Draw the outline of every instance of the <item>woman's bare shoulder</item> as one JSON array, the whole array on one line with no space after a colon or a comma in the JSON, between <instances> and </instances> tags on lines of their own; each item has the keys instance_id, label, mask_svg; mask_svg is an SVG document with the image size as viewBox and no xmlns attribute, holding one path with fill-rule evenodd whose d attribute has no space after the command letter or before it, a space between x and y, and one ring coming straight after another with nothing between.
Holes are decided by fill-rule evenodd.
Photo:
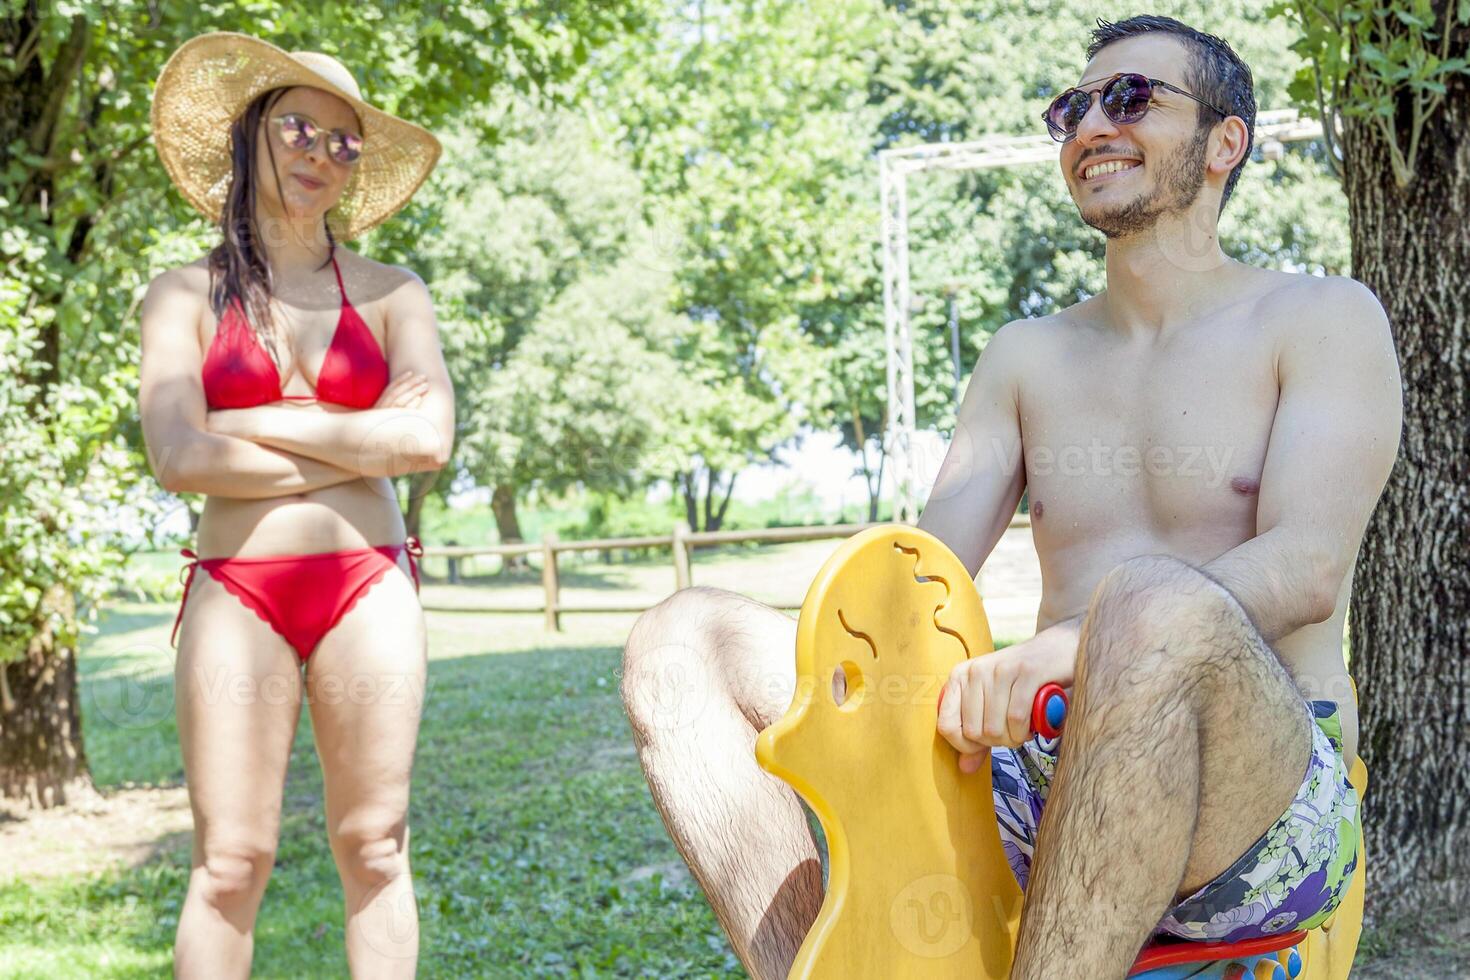
<instances>
[{"instance_id":1,"label":"woman's bare shoulder","mask_svg":"<svg viewBox=\"0 0 1470 980\"><path fill-rule=\"evenodd\" d=\"M195 261L186 265L169 268L158 274L150 281L145 302L157 298L168 298L172 303L191 298L203 303L207 301L210 290L210 277L207 256L202 256Z\"/></svg>"},{"instance_id":2,"label":"woman's bare shoulder","mask_svg":"<svg viewBox=\"0 0 1470 980\"><path fill-rule=\"evenodd\" d=\"M188 338L197 343L200 327L210 310L210 276L206 260L202 258L190 264L167 269L153 278L144 295L140 312L141 334L145 351L161 347L170 348Z\"/></svg>"},{"instance_id":3,"label":"woman's bare shoulder","mask_svg":"<svg viewBox=\"0 0 1470 980\"><path fill-rule=\"evenodd\" d=\"M336 250L337 259L345 278L356 278L365 283L371 283L386 291L390 291L409 282L421 281L413 271L402 266L391 265L374 260L339 245Z\"/></svg>"},{"instance_id":4,"label":"woman's bare shoulder","mask_svg":"<svg viewBox=\"0 0 1470 980\"><path fill-rule=\"evenodd\" d=\"M402 266L391 265L370 259L338 245L337 257L349 295L357 302L360 295L366 301L405 296L427 296L427 288L422 280L414 271Z\"/></svg>"}]
</instances>

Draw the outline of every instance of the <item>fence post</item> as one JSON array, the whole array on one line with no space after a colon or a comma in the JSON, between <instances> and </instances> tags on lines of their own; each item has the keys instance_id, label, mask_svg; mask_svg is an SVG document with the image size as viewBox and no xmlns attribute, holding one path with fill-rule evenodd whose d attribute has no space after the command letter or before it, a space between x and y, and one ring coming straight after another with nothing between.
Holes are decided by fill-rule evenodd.
<instances>
[{"instance_id":1,"label":"fence post","mask_svg":"<svg viewBox=\"0 0 1470 980\"><path fill-rule=\"evenodd\" d=\"M676 591L691 586L690 549L687 538L691 531L689 524L683 520L678 520L674 526L672 547L676 581Z\"/></svg>"},{"instance_id":2,"label":"fence post","mask_svg":"<svg viewBox=\"0 0 1470 980\"><path fill-rule=\"evenodd\" d=\"M447 558L447 572L449 584L454 585L460 584L460 558L451 556ZM450 539L445 543L451 546L456 546L460 543L455 539Z\"/></svg>"},{"instance_id":3,"label":"fence post","mask_svg":"<svg viewBox=\"0 0 1470 980\"><path fill-rule=\"evenodd\" d=\"M545 629L549 631L560 632L559 613L559 587L557 570L556 545L558 538L555 531L548 530L543 533L543 584L545 595Z\"/></svg>"}]
</instances>

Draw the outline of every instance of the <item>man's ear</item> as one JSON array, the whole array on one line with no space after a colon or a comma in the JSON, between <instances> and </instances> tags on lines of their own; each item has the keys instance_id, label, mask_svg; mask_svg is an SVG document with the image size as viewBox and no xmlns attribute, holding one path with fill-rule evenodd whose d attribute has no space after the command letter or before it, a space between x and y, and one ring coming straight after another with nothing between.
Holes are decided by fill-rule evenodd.
<instances>
[{"instance_id":1,"label":"man's ear","mask_svg":"<svg viewBox=\"0 0 1470 980\"><path fill-rule=\"evenodd\" d=\"M1246 152L1248 144L1249 130L1244 121L1238 116L1231 115L1224 120L1217 127L1218 143L1208 163L1209 168L1228 174L1240 163Z\"/></svg>"}]
</instances>

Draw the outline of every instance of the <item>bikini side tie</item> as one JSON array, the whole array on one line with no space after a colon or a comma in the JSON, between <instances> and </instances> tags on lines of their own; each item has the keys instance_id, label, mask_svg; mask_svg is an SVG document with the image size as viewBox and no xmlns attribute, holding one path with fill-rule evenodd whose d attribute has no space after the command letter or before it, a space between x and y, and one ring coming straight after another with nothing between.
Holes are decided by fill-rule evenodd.
<instances>
[{"instance_id":1,"label":"bikini side tie","mask_svg":"<svg viewBox=\"0 0 1470 980\"><path fill-rule=\"evenodd\" d=\"M199 558L193 550L184 547L179 554L192 560L181 568L179 577L184 586L183 594L171 637L171 646L177 648L176 639L184 611L184 607L199 564Z\"/></svg>"},{"instance_id":2,"label":"bikini side tie","mask_svg":"<svg viewBox=\"0 0 1470 980\"><path fill-rule=\"evenodd\" d=\"M417 592L420 587L418 561L423 555L423 548L418 538L414 536L408 536L404 543L404 550L409 555L411 569Z\"/></svg>"}]
</instances>

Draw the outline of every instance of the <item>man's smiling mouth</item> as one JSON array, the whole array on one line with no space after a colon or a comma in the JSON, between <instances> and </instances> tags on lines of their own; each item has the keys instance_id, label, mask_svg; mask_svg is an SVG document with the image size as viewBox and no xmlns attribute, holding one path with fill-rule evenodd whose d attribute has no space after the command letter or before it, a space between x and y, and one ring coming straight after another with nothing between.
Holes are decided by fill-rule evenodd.
<instances>
[{"instance_id":1,"label":"man's smiling mouth","mask_svg":"<svg viewBox=\"0 0 1470 980\"><path fill-rule=\"evenodd\" d=\"M1090 165L1082 170L1082 181L1090 181L1137 168L1142 166L1141 161L1117 160L1112 160L1101 163Z\"/></svg>"}]
</instances>

